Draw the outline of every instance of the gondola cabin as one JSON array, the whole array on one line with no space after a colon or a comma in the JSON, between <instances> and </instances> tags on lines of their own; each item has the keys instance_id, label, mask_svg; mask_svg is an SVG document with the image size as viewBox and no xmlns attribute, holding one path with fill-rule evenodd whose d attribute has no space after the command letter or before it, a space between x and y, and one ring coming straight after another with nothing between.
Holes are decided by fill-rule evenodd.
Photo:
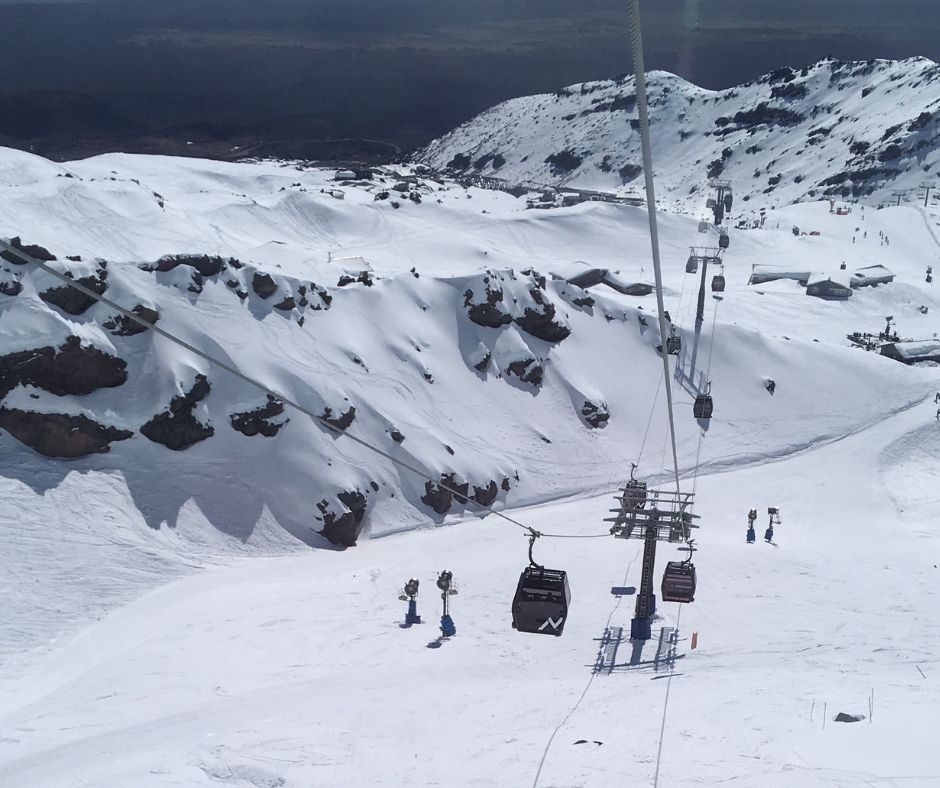
<instances>
[{"instance_id":1,"label":"gondola cabin","mask_svg":"<svg viewBox=\"0 0 940 788\"><path fill-rule=\"evenodd\" d=\"M676 335L667 336L666 350L668 355L679 355L681 352L681 337Z\"/></svg>"},{"instance_id":2,"label":"gondola cabin","mask_svg":"<svg viewBox=\"0 0 940 788\"><path fill-rule=\"evenodd\" d=\"M661 590L661 600L666 602L692 603L696 588L696 574L694 565L686 560L678 562L668 562L663 575Z\"/></svg>"},{"instance_id":3,"label":"gondola cabin","mask_svg":"<svg viewBox=\"0 0 940 788\"><path fill-rule=\"evenodd\" d=\"M570 602L570 593L566 572L537 566L528 566L521 574L512 605L512 627L521 632L562 636Z\"/></svg>"},{"instance_id":4,"label":"gondola cabin","mask_svg":"<svg viewBox=\"0 0 940 788\"><path fill-rule=\"evenodd\" d=\"M711 226L709 222L703 220L698 223L698 233L707 233Z\"/></svg>"},{"instance_id":5,"label":"gondola cabin","mask_svg":"<svg viewBox=\"0 0 940 788\"><path fill-rule=\"evenodd\" d=\"M711 419L713 411L713 400L710 394L701 394L696 397L693 407L693 411L695 419Z\"/></svg>"},{"instance_id":6,"label":"gondola cabin","mask_svg":"<svg viewBox=\"0 0 940 788\"><path fill-rule=\"evenodd\" d=\"M696 273L698 268L698 260L694 255L690 255L687 261L686 268L686 273Z\"/></svg>"},{"instance_id":7,"label":"gondola cabin","mask_svg":"<svg viewBox=\"0 0 940 788\"><path fill-rule=\"evenodd\" d=\"M722 249L726 249L729 247L730 241L729 235L725 232L721 232L719 239L719 247Z\"/></svg>"},{"instance_id":8,"label":"gondola cabin","mask_svg":"<svg viewBox=\"0 0 940 788\"><path fill-rule=\"evenodd\" d=\"M642 508L645 504L647 500L647 483L632 478L625 484L623 500L625 508L636 509Z\"/></svg>"},{"instance_id":9,"label":"gondola cabin","mask_svg":"<svg viewBox=\"0 0 940 788\"><path fill-rule=\"evenodd\" d=\"M711 285L712 292L723 292L725 289L725 278L723 274L718 274L713 277Z\"/></svg>"}]
</instances>

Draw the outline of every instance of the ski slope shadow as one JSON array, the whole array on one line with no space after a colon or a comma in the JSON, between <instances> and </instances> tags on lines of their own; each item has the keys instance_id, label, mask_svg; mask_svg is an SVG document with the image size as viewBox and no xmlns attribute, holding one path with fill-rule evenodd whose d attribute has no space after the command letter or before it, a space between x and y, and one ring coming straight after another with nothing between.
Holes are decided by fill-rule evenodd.
<instances>
[{"instance_id":1,"label":"ski slope shadow","mask_svg":"<svg viewBox=\"0 0 940 788\"><path fill-rule=\"evenodd\" d=\"M225 459L225 473L219 473L218 458L194 456L147 457L147 461L121 462L110 454L100 454L65 462L52 462L16 444L0 464L0 476L17 480L41 496L59 487L70 474L100 473L113 477L112 485L124 484L135 508L147 525L154 530L177 527L183 516L193 517L192 507L215 529L244 543L249 539L267 512L293 536L311 547L333 550L341 549L313 530L314 518L301 521L290 502L282 501L278 495L250 482L253 477L251 463L245 458L230 457Z\"/></svg>"}]
</instances>

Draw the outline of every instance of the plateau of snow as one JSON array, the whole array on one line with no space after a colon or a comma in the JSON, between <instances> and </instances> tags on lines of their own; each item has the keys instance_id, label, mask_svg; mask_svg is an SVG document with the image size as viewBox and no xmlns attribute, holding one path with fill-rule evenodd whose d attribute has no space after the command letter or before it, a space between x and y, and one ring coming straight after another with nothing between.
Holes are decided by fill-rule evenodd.
<instances>
[{"instance_id":1,"label":"plateau of snow","mask_svg":"<svg viewBox=\"0 0 940 788\"><path fill-rule=\"evenodd\" d=\"M828 201L791 204L769 193L764 227L731 231L724 293L707 293L704 323L695 327L698 276L683 272L690 246L714 245L715 235L697 232L705 179L683 174L698 204L659 216L667 307L684 340L674 368L680 471L696 497L699 590L690 606L660 605L651 642L606 644L615 628L630 629L641 544L604 537L613 492L638 460L641 478L666 485L669 459L654 296L630 297L599 284L585 292L565 280L592 267L610 269L625 281L651 280L646 209L605 203L527 212L524 199L401 168L337 186L330 171L277 162L223 163L115 154L63 165L0 149L0 236L44 246L76 277L91 276L107 260L107 297L156 309L164 328L313 409L356 407L349 432L428 471L421 479L286 409L275 437L245 436L230 427L230 415L263 404L264 394L150 332L120 337L104 327L112 312L100 303L75 316L39 297L55 282L34 267L0 261L0 281L20 283L17 295L0 295L0 356L61 343L69 336L127 361L127 383L75 396L17 384L1 407L85 416L133 433L104 452L69 460L42 457L6 432L0 433L0 784L7 786L584 786L652 784L656 771L663 786L936 786L940 776L931 748L940 720L940 572L937 568L940 455L937 367L903 364L850 346L846 334L882 331L887 314L905 338L934 338L940 302L924 271L939 259L933 210L856 201L847 215L832 214ZM536 559L569 572L573 601L562 639L519 635L509 625L509 600L526 558L525 532L468 501L437 513L421 498L443 473L471 486L501 481L493 506L544 532L599 538L538 540ZM883 264L898 277L839 302L810 298L795 281L747 285L755 263L836 275ZM215 434L180 452L140 435L140 426L191 386L198 373L212 385L194 413ZM320 537L323 509L345 512L337 493L355 490L366 498L363 540L340 551ZM167 254L217 254L243 263L196 283L189 267L144 271ZM458 636L439 641L436 571L454 570L460 593L450 599ZM782 507L774 544L744 542L747 510ZM509 321L491 328L471 322L467 309L498 284ZM544 340L524 328L525 309L549 305L567 336ZM422 624L403 629L402 583L419 577ZM691 400L710 380L716 413L707 426L692 419ZM735 221L756 206L750 175L735 182ZM538 385L510 372L510 364L531 359L543 372ZM591 427L581 409L588 400L610 412L605 426ZM665 204L678 201L679 170L663 173ZM251 288L254 274L270 275L278 291L265 299ZM834 723L838 712L866 716L859 724ZM369 269L369 283L339 279ZM658 566L680 553L662 546Z\"/></svg>"}]
</instances>

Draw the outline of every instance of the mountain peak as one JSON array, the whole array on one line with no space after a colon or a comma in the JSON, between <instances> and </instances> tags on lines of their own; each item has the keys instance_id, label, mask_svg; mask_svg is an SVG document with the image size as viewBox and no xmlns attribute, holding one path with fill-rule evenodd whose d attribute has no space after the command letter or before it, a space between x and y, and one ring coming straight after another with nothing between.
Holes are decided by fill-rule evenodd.
<instances>
[{"instance_id":1,"label":"mountain peak","mask_svg":"<svg viewBox=\"0 0 940 788\"><path fill-rule=\"evenodd\" d=\"M925 57L898 60L843 61L827 58L805 67L780 67L748 83L717 91L706 90L666 71L648 71L647 78L658 193L664 207L685 210L700 202L695 193L702 182L718 175L731 178L744 201L759 199L762 206L830 197L888 199L893 191L915 188L937 162L940 137L940 66ZM423 164L465 175L484 175L512 181L607 190L619 189L641 175L641 157L633 76L622 77L574 84L553 92L511 99L488 110L428 145L417 157Z\"/></svg>"}]
</instances>

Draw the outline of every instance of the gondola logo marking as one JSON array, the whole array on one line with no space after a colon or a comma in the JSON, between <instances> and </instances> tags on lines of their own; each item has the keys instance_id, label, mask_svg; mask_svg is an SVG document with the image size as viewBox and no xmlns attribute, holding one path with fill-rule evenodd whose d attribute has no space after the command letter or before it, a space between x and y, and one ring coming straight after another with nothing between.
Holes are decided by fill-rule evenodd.
<instances>
[{"instance_id":1,"label":"gondola logo marking","mask_svg":"<svg viewBox=\"0 0 940 788\"><path fill-rule=\"evenodd\" d=\"M555 620L551 618L547 618L545 622L539 627L539 632L547 628L550 624L553 630L557 630L562 624L564 620L563 616Z\"/></svg>"}]
</instances>

